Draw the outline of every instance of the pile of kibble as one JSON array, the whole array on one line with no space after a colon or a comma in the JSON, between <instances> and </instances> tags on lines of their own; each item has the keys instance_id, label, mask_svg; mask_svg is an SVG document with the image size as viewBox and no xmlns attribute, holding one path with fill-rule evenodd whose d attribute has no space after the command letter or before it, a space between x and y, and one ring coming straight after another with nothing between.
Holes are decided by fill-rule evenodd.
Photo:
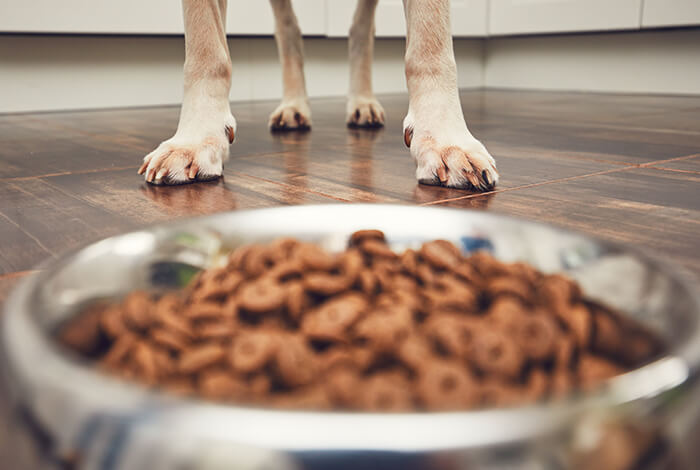
<instances>
[{"instance_id":1,"label":"pile of kibble","mask_svg":"<svg viewBox=\"0 0 700 470\"><path fill-rule=\"evenodd\" d=\"M504 264L483 251L466 257L451 243L438 239L398 254L389 248L381 231L365 230L352 234L347 251L331 255L317 246L288 238L240 247L228 256L225 266L202 271L184 291L158 295L141 292L130 293L120 304L96 305L66 324L58 333L62 342L97 363L99 368L123 378L179 394L232 403L283 408L385 411L470 409L482 407L511 406L566 394L574 389L590 387L651 360L661 352L661 342L642 327L607 308L584 299L576 283L562 275L545 275L523 263Z\"/></svg>"}]
</instances>

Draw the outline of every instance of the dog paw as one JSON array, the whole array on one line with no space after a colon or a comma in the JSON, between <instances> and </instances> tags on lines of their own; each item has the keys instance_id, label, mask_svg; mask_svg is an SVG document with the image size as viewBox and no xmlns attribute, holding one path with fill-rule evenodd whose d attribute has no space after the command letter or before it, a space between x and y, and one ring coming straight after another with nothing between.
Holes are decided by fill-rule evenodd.
<instances>
[{"instance_id":1,"label":"dog paw","mask_svg":"<svg viewBox=\"0 0 700 470\"><path fill-rule=\"evenodd\" d=\"M499 178L495 161L482 143L471 135L462 121L452 124L432 120L424 122L413 119L409 114L404 121L404 141L416 163L416 177L421 184L447 186L445 187L487 191L494 188Z\"/></svg>"},{"instance_id":2,"label":"dog paw","mask_svg":"<svg viewBox=\"0 0 700 470\"><path fill-rule=\"evenodd\" d=\"M307 130L311 128L311 113L310 108L306 100L295 100L293 101L284 101L270 114L268 125L271 131L280 131Z\"/></svg>"},{"instance_id":3,"label":"dog paw","mask_svg":"<svg viewBox=\"0 0 700 470\"><path fill-rule=\"evenodd\" d=\"M352 96L348 98L347 109L347 115L346 122L348 127L380 127L384 126L385 120L385 113L381 104L374 97L368 98Z\"/></svg>"},{"instance_id":4,"label":"dog paw","mask_svg":"<svg viewBox=\"0 0 700 470\"><path fill-rule=\"evenodd\" d=\"M223 171L223 162L228 158L229 146L234 140L236 128L235 118L229 115L225 125L217 132L204 132L200 130L196 132L178 130L174 137L161 143L156 149L145 157L137 173L145 175L146 182L158 185L174 185L190 183L198 181L207 181L219 178Z\"/></svg>"}]
</instances>

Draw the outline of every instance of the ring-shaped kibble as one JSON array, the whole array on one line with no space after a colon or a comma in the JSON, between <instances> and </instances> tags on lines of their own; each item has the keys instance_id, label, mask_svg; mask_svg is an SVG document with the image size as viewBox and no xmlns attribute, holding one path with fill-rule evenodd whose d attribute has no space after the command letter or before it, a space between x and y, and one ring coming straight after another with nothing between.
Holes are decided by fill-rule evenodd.
<instances>
[{"instance_id":1,"label":"ring-shaped kibble","mask_svg":"<svg viewBox=\"0 0 700 470\"><path fill-rule=\"evenodd\" d=\"M592 331L592 318L588 309L582 304L577 304L570 307L563 313L559 315L560 320L565 323L566 326L575 338L579 347L583 349L587 348L590 344Z\"/></svg>"},{"instance_id":2,"label":"ring-shaped kibble","mask_svg":"<svg viewBox=\"0 0 700 470\"><path fill-rule=\"evenodd\" d=\"M312 292L328 296L338 294L348 290L353 285L354 280L343 275L313 272L306 275L302 281L305 289Z\"/></svg>"},{"instance_id":3,"label":"ring-shaped kibble","mask_svg":"<svg viewBox=\"0 0 700 470\"><path fill-rule=\"evenodd\" d=\"M457 277L471 285L479 284L484 280L468 262L462 261L452 266L451 270Z\"/></svg>"},{"instance_id":4,"label":"ring-shaped kibble","mask_svg":"<svg viewBox=\"0 0 700 470\"><path fill-rule=\"evenodd\" d=\"M159 370L157 366L153 351L144 341L140 341L135 344L132 355L134 365L138 376L143 380L150 385L154 385L157 381Z\"/></svg>"},{"instance_id":5,"label":"ring-shaped kibble","mask_svg":"<svg viewBox=\"0 0 700 470\"><path fill-rule=\"evenodd\" d=\"M220 345L210 343L191 347L180 354L178 365L178 371L183 374L191 374L218 363L224 359L225 355L225 349Z\"/></svg>"},{"instance_id":6,"label":"ring-shaped kibble","mask_svg":"<svg viewBox=\"0 0 700 470\"><path fill-rule=\"evenodd\" d=\"M304 287L302 281L296 281L285 284L286 294L286 306L288 315L295 320L299 319L306 305L306 296Z\"/></svg>"},{"instance_id":7,"label":"ring-shaped kibble","mask_svg":"<svg viewBox=\"0 0 700 470\"><path fill-rule=\"evenodd\" d=\"M321 271L328 271L334 268L336 264L336 259L331 255L316 245L305 243L298 247L296 254L306 270Z\"/></svg>"},{"instance_id":8,"label":"ring-shaped kibble","mask_svg":"<svg viewBox=\"0 0 700 470\"><path fill-rule=\"evenodd\" d=\"M396 353L398 360L415 373L419 373L425 368L429 367L433 359L434 352L428 340L421 335L412 334L403 341L399 346Z\"/></svg>"},{"instance_id":9,"label":"ring-shaped kibble","mask_svg":"<svg viewBox=\"0 0 700 470\"><path fill-rule=\"evenodd\" d=\"M266 246L254 243L248 251L242 262L242 270L247 277L256 277L261 275L266 269L266 264L268 260L268 249Z\"/></svg>"},{"instance_id":10,"label":"ring-shaped kibble","mask_svg":"<svg viewBox=\"0 0 700 470\"><path fill-rule=\"evenodd\" d=\"M350 236L349 243L350 246L356 245L362 241L370 239L381 241L385 241L385 235L382 231L374 229L370 229L366 230L360 230L355 232Z\"/></svg>"},{"instance_id":11,"label":"ring-shaped kibble","mask_svg":"<svg viewBox=\"0 0 700 470\"><path fill-rule=\"evenodd\" d=\"M237 297L239 307L254 313L262 313L271 311L280 308L284 303L286 298L285 291L280 284L267 279L261 279L255 281L246 283L239 289L239 293Z\"/></svg>"},{"instance_id":12,"label":"ring-shaped kibble","mask_svg":"<svg viewBox=\"0 0 700 470\"><path fill-rule=\"evenodd\" d=\"M556 350L556 344L557 338L561 333L555 321L549 316L543 313L535 313L522 316L519 323L517 323L513 331L513 337L515 342L524 354L531 359L540 361L548 359L552 357Z\"/></svg>"},{"instance_id":13,"label":"ring-shaped kibble","mask_svg":"<svg viewBox=\"0 0 700 470\"><path fill-rule=\"evenodd\" d=\"M506 335L499 331L485 329L473 339L470 350L469 359L476 367L485 373L508 378L515 378L519 376L521 372L524 358L516 346Z\"/></svg>"},{"instance_id":14,"label":"ring-shaped kibble","mask_svg":"<svg viewBox=\"0 0 700 470\"><path fill-rule=\"evenodd\" d=\"M102 312L100 320L100 329L111 339L115 339L119 337L127 331L123 318L123 311L118 307L112 306L107 308Z\"/></svg>"},{"instance_id":15,"label":"ring-shaped kibble","mask_svg":"<svg viewBox=\"0 0 700 470\"><path fill-rule=\"evenodd\" d=\"M523 401L522 390L508 383L499 380L489 379L483 381L478 385L479 393L479 405L484 408L509 407L519 404Z\"/></svg>"},{"instance_id":16,"label":"ring-shaped kibble","mask_svg":"<svg viewBox=\"0 0 700 470\"><path fill-rule=\"evenodd\" d=\"M228 353L228 361L232 368L237 371L243 373L249 373L260 369L272 359L276 351L277 345L277 340L267 331L248 330L242 332L237 337Z\"/></svg>"},{"instance_id":17,"label":"ring-shaped kibble","mask_svg":"<svg viewBox=\"0 0 700 470\"><path fill-rule=\"evenodd\" d=\"M592 347L594 351L604 354L613 356L617 356L620 352L624 343L623 331L610 315L602 311L598 311L593 312L594 334L592 340Z\"/></svg>"},{"instance_id":18,"label":"ring-shaped kibble","mask_svg":"<svg viewBox=\"0 0 700 470\"><path fill-rule=\"evenodd\" d=\"M248 387L238 378L229 371L224 369L213 369L202 372L197 379L197 386L198 392L208 399L217 400L243 400L247 398Z\"/></svg>"},{"instance_id":19,"label":"ring-shaped kibble","mask_svg":"<svg viewBox=\"0 0 700 470\"><path fill-rule=\"evenodd\" d=\"M150 327L153 321L152 311L154 310L154 301L148 293L141 291L135 291L127 296L124 300L123 305L123 318L126 325L131 329L138 332L145 330Z\"/></svg>"},{"instance_id":20,"label":"ring-shaped kibble","mask_svg":"<svg viewBox=\"0 0 700 470\"><path fill-rule=\"evenodd\" d=\"M162 328L155 328L151 330L150 335L151 340L158 345L171 351L178 352L184 350L189 346L189 342L186 337L175 331Z\"/></svg>"},{"instance_id":21,"label":"ring-shaped kibble","mask_svg":"<svg viewBox=\"0 0 700 470\"><path fill-rule=\"evenodd\" d=\"M338 408L345 409L359 408L358 391L361 387L362 379L353 368L347 367L336 367L329 370L326 374L322 383L328 397L333 405Z\"/></svg>"},{"instance_id":22,"label":"ring-shaped kibble","mask_svg":"<svg viewBox=\"0 0 700 470\"><path fill-rule=\"evenodd\" d=\"M223 317L221 305L217 302L207 301L203 301L199 302L193 303L185 310L185 317L193 321L218 319Z\"/></svg>"},{"instance_id":23,"label":"ring-shaped kibble","mask_svg":"<svg viewBox=\"0 0 700 470\"><path fill-rule=\"evenodd\" d=\"M478 384L473 376L464 365L458 362L450 362L442 360L436 360L431 362L429 366L420 371L416 388L418 397L427 410L442 410L471 408L478 404L480 398Z\"/></svg>"},{"instance_id":24,"label":"ring-shaped kibble","mask_svg":"<svg viewBox=\"0 0 700 470\"><path fill-rule=\"evenodd\" d=\"M458 249L453 245L447 241L435 240L436 241L427 242L422 245L419 253L423 259L436 268L441 269L449 269L457 265L461 257Z\"/></svg>"},{"instance_id":25,"label":"ring-shaped kibble","mask_svg":"<svg viewBox=\"0 0 700 470\"><path fill-rule=\"evenodd\" d=\"M291 387L303 386L309 384L315 378L317 371L316 356L313 351L306 343L303 337L296 335L284 335L280 339L275 356L275 364L277 373L284 384Z\"/></svg>"},{"instance_id":26,"label":"ring-shaped kibble","mask_svg":"<svg viewBox=\"0 0 700 470\"><path fill-rule=\"evenodd\" d=\"M397 258L398 256L385 242L377 239L368 238L361 241L358 245L361 251L366 254L373 257L393 259Z\"/></svg>"},{"instance_id":27,"label":"ring-shaped kibble","mask_svg":"<svg viewBox=\"0 0 700 470\"><path fill-rule=\"evenodd\" d=\"M123 363L133 348L137 341L136 336L131 333L127 333L121 335L111 346L105 356L102 357L101 363L105 366L111 369L116 369Z\"/></svg>"},{"instance_id":28,"label":"ring-shaped kibble","mask_svg":"<svg viewBox=\"0 0 700 470\"><path fill-rule=\"evenodd\" d=\"M504 296L513 296L523 300L523 301L530 302L533 295L533 290L527 282L521 278L510 276L498 276L489 280L486 285L486 289L489 295L493 298Z\"/></svg>"},{"instance_id":29,"label":"ring-shaped kibble","mask_svg":"<svg viewBox=\"0 0 700 470\"><path fill-rule=\"evenodd\" d=\"M378 279L372 271L368 269L365 269L360 272L359 277L359 282L360 288L364 294L371 297L376 293L378 284Z\"/></svg>"},{"instance_id":30,"label":"ring-shaped kibble","mask_svg":"<svg viewBox=\"0 0 700 470\"><path fill-rule=\"evenodd\" d=\"M358 392L361 409L368 411L391 412L407 411L414 408L414 402L409 383L406 379L399 374L393 373L380 373L371 376L366 379Z\"/></svg>"},{"instance_id":31,"label":"ring-shaped kibble","mask_svg":"<svg viewBox=\"0 0 700 470\"><path fill-rule=\"evenodd\" d=\"M399 256L401 267L405 272L415 277L418 266L418 262L416 250L408 249Z\"/></svg>"},{"instance_id":32,"label":"ring-shaped kibble","mask_svg":"<svg viewBox=\"0 0 700 470\"><path fill-rule=\"evenodd\" d=\"M361 295L352 293L344 295L327 301L316 309L305 316L302 323L301 328L305 335L314 339L342 341L345 337L345 330L355 323L367 306L367 302Z\"/></svg>"},{"instance_id":33,"label":"ring-shaped kibble","mask_svg":"<svg viewBox=\"0 0 700 470\"><path fill-rule=\"evenodd\" d=\"M192 326L189 321L189 320L177 314L166 314L158 316L156 324L164 329L178 334L190 340L195 336L192 330Z\"/></svg>"}]
</instances>

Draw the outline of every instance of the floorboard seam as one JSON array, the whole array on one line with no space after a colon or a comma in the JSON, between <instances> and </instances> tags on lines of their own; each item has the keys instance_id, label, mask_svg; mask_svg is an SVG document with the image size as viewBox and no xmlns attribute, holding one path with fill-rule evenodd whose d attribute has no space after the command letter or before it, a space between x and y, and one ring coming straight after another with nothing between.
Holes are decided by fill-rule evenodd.
<instances>
[{"instance_id":1,"label":"floorboard seam","mask_svg":"<svg viewBox=\"0 0 700 470\"><path fill-rule=\"evenodd\" d=\"M307 189L268 179L256 176L251 175L246 173L236 172L230 172L230 174L242 176L262 181L279 186L287 188L291 188L305 193L314 194L323 197L335 200L341 202L352 202L346 199L337 197L321 192Z\"/></svg>"}]
</instances>

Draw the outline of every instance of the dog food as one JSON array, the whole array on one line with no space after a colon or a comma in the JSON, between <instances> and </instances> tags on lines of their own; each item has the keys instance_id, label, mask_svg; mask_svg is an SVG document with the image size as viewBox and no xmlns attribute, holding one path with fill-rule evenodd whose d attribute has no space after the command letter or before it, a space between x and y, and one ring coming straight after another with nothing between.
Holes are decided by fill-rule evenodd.
<instances>
[{"instance_id":1,"label":"dog food","mask_svg":"<svg viewBox=\"0 0 700 470\"><path fill-rule=\"evenodd\" d=\"M648 331L610 309L585 299L576 283L561 274L546 275L523 263L504 264L483 251L466 257L452 244L441 239L424 243L418 250L392 251L379 230L364 230L352 234L346 251L333 255L314 245L287 238L270 243L242 246L229 255L225 266L202 271L185 290L157 295L141 291L132 293L119 303L93 306L60 329L60 340L108 373L181 395L246 405L297 409L385 411L448 410L521 405L597 386L602 381L642 365L660 354L663 345Z\"/></svg>"}]
</instances>

